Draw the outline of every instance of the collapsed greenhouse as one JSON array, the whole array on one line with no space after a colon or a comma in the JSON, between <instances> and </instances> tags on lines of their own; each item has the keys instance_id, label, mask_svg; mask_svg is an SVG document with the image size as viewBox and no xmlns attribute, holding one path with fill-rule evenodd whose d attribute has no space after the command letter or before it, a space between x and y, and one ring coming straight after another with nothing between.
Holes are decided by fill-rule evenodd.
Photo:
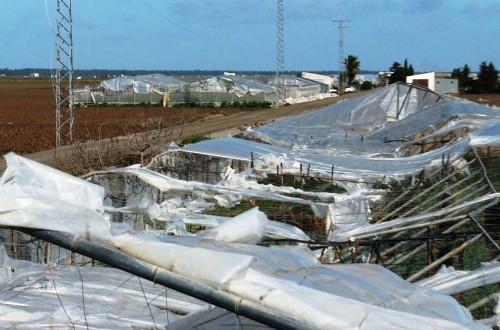
<instances>
[{"instance_id":1,"label":"collapsed greenhouse","mask_svg":"<svg viewBox=\"0 0 500 330\"><path fill-rule=\"evenodd\" d=\"M245 77L234 75L220 75L190 83L160 74L152 74L129 77L119 77L106 80L96 87L87 86L82 89L76 90L74 94L74 102L79 105L124 104L136 105L141 103L160 104L164 106L174 106L183 104L220 106L225 104L246 103L268 103L273 104L283 101L290 104L337 96L328 92L329 86L315 81L299 77L285 76L278 79L274 78L266 83ZM278 95L278 89L282 89L282 95Z\"/></svg>"},{"instance_id":2,"label":"collapsed greenhouse","mask_svg":"<svg viewBox=\"0 0 500 330\"><path fill-rule=\"evenodd\" d=\"M498 205L500 124L500 110L434 93L417 85L395 84L322 109L246 130L240 136L212 139L180 147L174 145L154 158L149 165L110 169L76 178L11 153L5 156L8 166L0 181L0 222L3 228L0 320L19 329L41 323L48 326L109 328L162 327L169 329L239 327L247 329L267 326L273 328L349 329L390 328L488 329L500 323L500 282ZM103 266L103 261L137 276ZM55 246L51 238L70 251ZM141 276L157 285L146 285Z\"/></svg>"},{"instance_id":3,"label":"collapsed greenhouse","mask_svg":"<svg viewBox=\"0 0 500 330\"><path fill-rule=\"evenodd\" d=\"M95 87L86 86L84 89L78 89L74 91L74 103L78 105L93 104L102 104L106 103L113 104L122 104L161 103L165 99L165 95L170 91L180 89L186 82L172 77L161 74L150 74L145 75L117 77L102 81L100 85Z\"/></svg>"}]
</instances>

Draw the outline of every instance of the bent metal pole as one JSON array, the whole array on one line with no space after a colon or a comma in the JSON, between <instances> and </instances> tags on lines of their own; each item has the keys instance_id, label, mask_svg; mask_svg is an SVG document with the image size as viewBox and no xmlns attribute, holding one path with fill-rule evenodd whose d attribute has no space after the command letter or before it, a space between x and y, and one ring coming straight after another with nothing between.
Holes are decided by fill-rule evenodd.
<instances>
[{"instance_id":1,"label":"bent metal pole","mask_svg":"<svg viewBox=\"0 0 500 330\"><path fill-rule=\"evenodd\" d=\"M15 228L18 230L32 236L57 245L127 272L153 282L201 300L232 312L277 329L314 329L309 325L276 313L254 303L228 293L213 288L206 285L181 276L156 266L137 259L112 249L73 235L56 231L22 228Z\"/></svg>"}]
</instances>

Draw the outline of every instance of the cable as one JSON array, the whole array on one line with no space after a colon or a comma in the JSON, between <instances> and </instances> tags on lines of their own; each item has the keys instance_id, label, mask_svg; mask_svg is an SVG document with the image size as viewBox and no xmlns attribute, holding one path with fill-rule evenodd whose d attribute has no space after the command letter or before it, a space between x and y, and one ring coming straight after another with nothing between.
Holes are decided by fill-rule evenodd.
<instances>
[{"instance_id":1,"label":"cable","mask_svg":"<svg viewBox=\"0 0 500 330\"><path fill-rule=\"evenodd\" d=\"M53 31L50 18L48 4L48 0L45 0L45 10L46 16L50 31L53 32Z\"/></svg>"},{"instance_id":2,"label":"cable","mask_svg":"<svg viewBox=\"0 0 500 330\"><path fill-rule=\"evenodd\" d=\"M233 21L236 22L244 24L249 24L249 22L244 22L240 20L239 20L227 15L215 7L207 1L206 0L202 0L202 2L209 6L211 9L223 17Z\"/></svg>"},{"instance_id":3,"label":"cable","mask_svg":"<svg viewBox=\"0 0 500 330\"><path fill-rule=\"evenodd\" d=\"M85 300L84 291L83 280L82 275L78 266L79 265L75 265L80 277L81 283L82 301L84 316L85 320L86 328L89 329L87 317L86 310Z\"/></svg>"},{"instance_id":4,"label":"cable","mask_svg":"<svg viewBox=\"0 0 500 330\"><path fill-rule=\"evenodd\" d=\"M169 316L168 305L168 291L169 289L165 287L165 307L167 315L167 324L170 324Z\"/></svg>"},{"instance_id":5,"label":"cable","mask_svg":"<svg viewBox=\"0 0 500 330\"><path fill-rule=\"evenodd\" d=\"M157 326L152 312L151 307L148 301L146 296L145 291L142 284L141 279L140 277L137 277L139 281L139 283L141 287L142 292L148 308L154 325L155 329L157 329ZM168 311L167 312L168 314Z\"/></svg>"},{"instance_id":6,"label":"cable","mask_svg":"<svg viewBox=\"0 0 500 330\"><path fill-rule=\"evenodd\" d=\"M207 37L218 37L230 35L231 33L222 34L216 35L210 35L199 33L184 27L171 20L164 15L158 10L147 2L146 0L142 0L143 3L158 15L166 21L180 29L184 31L195 35Z\"/></svg>"},{"instance_id":7,"label":"cable","mask_svg":"<svg viewBox=\"0 0 500 330\"><path fill-rule=\"evenodd\" d=\"M64 306L60 297L58 293L55 281L54 274L52 271L50 264L50 262L47 264L48 268L48 269L51 274L51 280L53 284L55 293L62 308L68 319L72 325L73 329L75 329L75 325L71 319L67 311Z\"/></svg>"}]
</instances>

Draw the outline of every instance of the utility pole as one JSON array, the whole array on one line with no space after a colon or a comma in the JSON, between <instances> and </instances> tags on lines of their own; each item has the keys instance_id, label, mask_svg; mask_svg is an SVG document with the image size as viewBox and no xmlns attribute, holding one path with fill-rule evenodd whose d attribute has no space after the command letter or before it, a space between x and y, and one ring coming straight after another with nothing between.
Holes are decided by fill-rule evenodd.
<instances>
[{"instance_id":1,"label":"utility pole","mask_svg":"<svg viewBox=\"0 0 500 330\"><path fill-rule=\"evenodd\" d=\"M63 139L72 143L74 132L74 110L73 87L73 59L72 26L72 19L71 0L57 0L57 8L56 23L57 27L56 40L56 75L55 79L56 95L56 152Z\"/></svg>"},{"instance_id":2,"label":"utility pole","mask_svg":"<svg viewBox=\"0 0 500 330\"><path fill-rule=\"evenodd\" d=\"M283 4L283 0L277 0L277 47L276 78L277 94L278 104L282 104L285 98L284 91L284 80L281 84L281 77L284 71L284 17L283 13L284 9Z\"/></svg>"},{"instance_id":3,"label":"utility pole","mask_svg":"<svg viewBox=\"0 0 500 330\"><path fill-rule=\"evenodd\" d=\"M344 74L341 73L345 70L343 70L344 50L343 33L343 29L345 29L344 23L346 23L350 21L348 20L333 20L334 23L338 23L337 29L338 27L339 31L339 48L338 69L338 94L340 95L344 94Z\"/></svg>"}]
</instances>

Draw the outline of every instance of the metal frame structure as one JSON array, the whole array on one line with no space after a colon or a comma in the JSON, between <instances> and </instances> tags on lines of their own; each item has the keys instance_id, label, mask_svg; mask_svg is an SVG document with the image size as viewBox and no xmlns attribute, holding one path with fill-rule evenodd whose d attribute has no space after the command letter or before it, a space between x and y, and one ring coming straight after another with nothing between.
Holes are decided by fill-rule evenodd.
<instances>
[{"instance_id":1,"label":"metal frame structure","mask_svg":"<svg viewBox=\"0 0 500 330\"><path fill-rule=\"evenodd\" d=\"M337 29L338 27L339 31L339 47L338 68L338 93L339 95L344 93L344 78L342 72L344 71L343 68L343 63L344 57L343 59L344 48L343 33L343 29L346 28L343 24L349 22L349 20L333 20L334 23L338 23Z\"/></svg>"},{"instance_id":2,"label":"metal frame structure","mask_svg":"<svg viewBox=\"0 0 500 330\"><path fill-rule=\"evenodd\" d=\"M74 111L73 88L73 55L72 32L72 0L57 0L57 14L56 55L56 59L57 65L55 86L56 84L56 148L60 146L63 140L72 142L74 134Z\"/></svg>"},{"instance_id":3,"label":"metal frame structure","mask_svg":"<svg viewBox=\"0 0 500 330\"><path fill-rule=\"evenodd\" d=\"M284 83L280 83L280 78L283 74L284 70L284 15L283 13L284 9L283 4L283 0L277 0L277 43L276 72L277 92L278 98L278 103L282 103L284 98Z\"/></svg>"}]
</instances>

